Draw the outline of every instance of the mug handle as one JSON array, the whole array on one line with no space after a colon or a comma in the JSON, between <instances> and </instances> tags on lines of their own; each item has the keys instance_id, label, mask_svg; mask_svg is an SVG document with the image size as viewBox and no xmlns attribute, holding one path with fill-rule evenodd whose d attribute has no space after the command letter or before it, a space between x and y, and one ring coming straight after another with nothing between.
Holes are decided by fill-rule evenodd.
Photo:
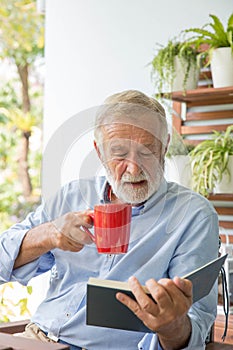
<instances>
[{"instance_id":1,"label":"mug handle","mask_svg":"<svg viewBox=\"0 0 233 350\"><path fill-rule=\"evenodd\" d=\"M82 226L83 229L88 235L92 240L95 244L96 242L95 236L91 233L89 229L84 226ZM93 220L94 222L94 213L91 213L87 215L90 216Z\"/></svg>"}]
</instances>

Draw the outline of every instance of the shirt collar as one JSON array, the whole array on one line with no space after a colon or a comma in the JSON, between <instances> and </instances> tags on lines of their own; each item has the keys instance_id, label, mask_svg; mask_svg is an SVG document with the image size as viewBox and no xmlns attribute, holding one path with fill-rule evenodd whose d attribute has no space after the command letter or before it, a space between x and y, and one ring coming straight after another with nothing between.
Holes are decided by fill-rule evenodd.
<instances>
[{"instance_id":1,"label":"shirt collar","mask_svg":"<svg viewBox=\"0 0 233 350\"><path fill-rule=\"evenodd\" d=\"M107 180L107 178L103 184L100 194L100 201L103 205L105 203L110 203L109 194L109 190L110 192L111 187Z\"/></svg>"}]
</instances>

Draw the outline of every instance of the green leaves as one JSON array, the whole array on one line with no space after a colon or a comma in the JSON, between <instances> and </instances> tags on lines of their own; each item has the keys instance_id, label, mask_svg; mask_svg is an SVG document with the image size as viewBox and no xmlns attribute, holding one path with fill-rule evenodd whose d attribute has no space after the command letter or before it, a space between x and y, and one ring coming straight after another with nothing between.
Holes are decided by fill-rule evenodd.
<instances>
[{"instance_id":1,"label":"green leaves","mask_svg":"<svg viewBox=\"0 0 233 350\"><path fill-rule=\"evenodd\" d=\"M211 14L209 15L212 20L212 23L205 24L202 28L191 28L184 31L186 33L192 33L195 35L187 40L197 48L195 49L200 49L203 44L208 44L209 48L203 52L201 49L201 55L205 57L208 55L211 57L212 50L221 47L231 47L233 53L233 12L228 19L226 30L219 18L215 15ZM210 57L207 63L210 64Z\"/></svg>"},{"instance_id":2,"label":"green leaves","mask_svg":"<svg viewBox=\"0 0 233 350\"><path fill-rule=\"evenodd\" d=\"M32 293L32 287L30 286L24 287L18 283L14 283L10 282L0 286L0 293L1 297L0 302L0 323L5 322L13 321L20 318L20 316L24 316L21 318L30 317L30 311L28 308L28 295Z\"/></svg>"},{"instance_id":3,"label":"green leaves","mask_svg":"<svg viewBox=\"0 0 233 350\"><path fill-rule=\"evenodd\" d=\"M233 155L233 125L230 125L224 133L216 131L215 130L212 139L203 141L194 148L190 153L191 160L192 174L193 189L203 195L208 197L208 194L212 193L216 183L220 182L224 173L228 172L227 165L228 167L229 156Z\"/></svg>"},{"instance_id":4,"label":"green leaves","mask_svg":"<svg viewBox=\"0 0 233 350\"><path fill-rule=\"evenodd\" d=\"M6 124L8 120L8 119L5 115L5 114L1 112L1 109L0 112L0 124Z\"/></svg>"},{"instance_id":5,"label":"green leaves","mask_svg":"<svg viewBox=\"0 0 233 350\"><path fill-rule=\"evenodd\" d=\"M9 81L9 76L6 77L8 83L4 85L4 81L2 81L0 92L0 185L1 189L0 194L0 232L17 222L36 206L38 202L40 194L40 179L41 153L40 130L42 111L42 85L34 76L40 74L34 63L37 57L43 55L44 39L44 23L43 16L39 15L36 9L36 0L1 0L0 13L0 57L6 60L6 70L9 69L13 78ZM25 187L32 182L32 191L30 199L25 197ZM21 180L23 176L29 181L26 184ZM25 175L21 175L23 170Z\"/></svg>"},{"instance_id":6,"label":"green leaves","mask_svg":"<svg viewBox=\"0 0 233 350\"><path fill-rule=\"evenodd\" d=\"M33 209L38 202L40 197L40 177L41 155L41 145L39 141L38 135L41 135L40 127L41 119L41 93L38 87L32 91L32 110L27 113L21 112L19 98L16 93L18 90L18 82L14 81L2 86L0 90L0 189L0 232L2 232L13 224L17 222ZM32 135L30 139L30 150L28 156L29 169L33 187L32 198L27 202L22 195L22 185L18 178L18 159L22 136L24 132L30 133Z\"/></svg>"},{"instance_id":7,"label":"green leaves","mask_svg":"<svg viewBox=\"0 0 233 350\"><path fill-rule=\"evenodd\" d=\"M7 111L8 118L11 125L24 132L31 132L34 125L35 126L36 124L36 119L34 115L33 116L31 112L24 113L21 109L15 108L12 109Z\"/></svg>"},{"instance_id":8,"label":"green leaves","mask_svg":"<svg viewBox=\"0 0 233 350\"><path fill-rule=\"evenodd\" d=\"M227 23L228 30L233 30L233 13L232 13L228 20L228 25Z\"/></svg>"},{"instance_id":9,"label":"green leaves","mask_svg":"<svg viewBox=\"0 0 233 350\"><path fill-rule=\"evenodd\" d=\"M27 298L23 298L19 300L18 303L17 302L15 306L18 306L20 311L20 315L30 315L30 312L28 308L28 300Z\"/></svg>"},{"instance_id":10,"label":"green leaves","mask_svg":"<svg viewBox=\"0 0 233 350\"><path fill-rule=\"evenodd\" d=\"M39 15L36 10L36 2L32 0L27 1L1 0L0 21L1 25L0 38L0 57L4 58L7 57L13 58L16 64L20 64L22 65L29 64L35 60L38 56L43 55L44 45L44 33L43 16Z\"/></svg>"},{"instance_id":11,"label":"green leaves","mask_svg":"<svg viewBox=\"0 0 233 350\"><path fill-rule=\"evenodd\" d=\"M229 46L229 44L227 38L227 30L226 32L223 25L221 22L218 17L214 15L210 15L213 21L214 22L209 24L212 28L214 32L215 45L218 45L218 47L222 47Z\"/></svg>"},{"instance_id":12,"label":"green leaves","mask_svg":"<svg viewBox=\"0 0 233 350\"><path fill-rule=\"evenodd\" d=\"M27 286L26 288L27 290L27 292L30 296L32 293L32 286Z\"/></svg>"},{"instance_id":13,"label":"green leaves","mask_svg":"<svg viewBox=\"0 0 233 350\"><path fill-rule=\"evenodd\" d=\"M175 57L178 56L182 63L184 74L183 88L185 91L188 75L192 67L197 67L197 52L190 44L185 41L180 41L176 39L172 39L174 40L169 40L166 46L158 45L153 59L151 63L152 67L152 79L159 93L161 93L171 87L173 83L174 79L176 75L175 68Z\"/></svg>"}]
</instances>

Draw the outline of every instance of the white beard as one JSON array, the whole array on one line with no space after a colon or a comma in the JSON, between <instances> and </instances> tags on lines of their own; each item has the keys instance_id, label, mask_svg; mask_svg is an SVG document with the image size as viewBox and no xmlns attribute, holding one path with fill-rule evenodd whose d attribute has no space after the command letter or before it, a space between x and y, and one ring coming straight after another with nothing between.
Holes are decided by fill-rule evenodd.
<instances>
[{"instance_id":1,"label":"white beard","mask_svg":"<svg viewBox=\"0 0 233 350\"><path fill-rule=\"evenodd\" d=\"M158 189L160 185L161 181L163 177L163 169L159 163L155 178L153 180L142 171L137 177L133 176L127 173L124 173L119 183L117 183L111 174L108 168L105 167L107 175L107 179L112 188L114 194L122 201L129 204L136 205L144 202L150 198ZM141 182L139 181L144 181L140 187L136 188L133 187L132 183Z\"/></svg>"}]
</instances>

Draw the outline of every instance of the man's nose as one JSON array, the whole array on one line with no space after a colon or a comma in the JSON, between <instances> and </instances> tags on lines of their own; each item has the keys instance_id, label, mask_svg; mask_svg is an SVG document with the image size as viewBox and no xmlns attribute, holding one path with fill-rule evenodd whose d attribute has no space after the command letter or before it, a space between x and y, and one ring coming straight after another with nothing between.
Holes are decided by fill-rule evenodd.
<instances>
[{"instance_id":1,"label":"man's nose","mask_svg":"<svg viewBox=\"0 0 233 350\"><path fill-rule=\"evenodd\" d=\"M140 174L142 170L139 163L136 159L127 159L126 163L127 167L126 165L126 171L130 174L134 176L136 176Z\"/></svg>"}]
</instances>

